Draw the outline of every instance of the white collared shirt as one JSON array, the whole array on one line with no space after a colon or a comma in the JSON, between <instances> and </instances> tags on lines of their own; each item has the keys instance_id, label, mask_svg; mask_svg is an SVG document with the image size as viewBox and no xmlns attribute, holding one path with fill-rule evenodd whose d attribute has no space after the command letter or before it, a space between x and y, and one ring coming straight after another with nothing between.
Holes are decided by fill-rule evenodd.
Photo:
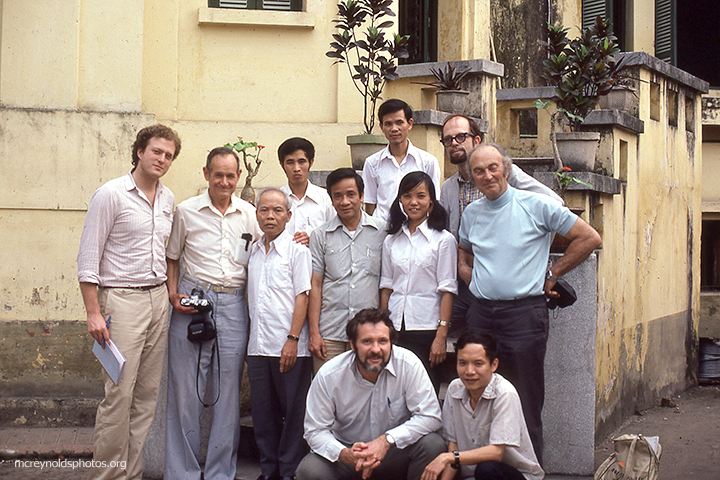
<instances>
[{"instance_id":1,"label":"white collared shirt","mask_svg":"<svg viewBox=\"0 0 720 480\"><path fill-rule=\"evenodd\" d=\"M175 214L172 231L167 249L167 257L173 260L181 259L182 267L192 278L215 285L244 288L247 280L247 267L252 245L262 234L256 219L255 207L234 195L224 215L214 206L207 190L203 194L186 200L178 205Z\"/></svg>"},{"instance_id":2,"label":"white collared shirt","mask_svg":"<svg viewBox=\"0 0 720 480\"><path fill-rule=\"evenodd\" d=\"M441 297L444 292L457 293L457 242L452 234L447 230L437 231L428 226L426 219L411 235L406 224L396 234L385 237L382 253L382 273L379 287L393 289L388 305L395 328L400 331L404 317L406 330L436 330L439 321Z\"/></svg>"},{"instance_id":3,"label":"white collared shirt","mask_svg":"<svg viewBox=\"0 0 720 480\"><path fill-rule=\"evenodd\" d=\"M328 360L317 373L308 392L304 425L304 437L312 451L332 462L337 461L341 450L357 442L369 442L384 433L389 433L395 440L397 448L402 449L417 442L423 436L436 431L441 427L441 414L438 400L431 382L426 371L418 357L407 349L393 345L389 364L380 373L374 384L364 379L357 368L356 355L352 350Z\"/></svg>"},{"instance_id":4,"label":"white collared shirt","mask_svg":"<svg viewBox=\"0 0 720 480\"><path fill-rule=\"evenodd\" d=\"M336 214L331 201L330 197L325 189L315 185L308 181L308 185L304 197L300 198L293 194L288 183L279 189L289 196L292 202L291 217L286 226L286 230L292 235L299 231L302 231L310 235L313 230L331 220Z\"/></svg>"},{"instance_id":5,"label":"white collared shirt","mask_svg":"<svg viewBox=\"0 0 720 480\"><path fill-rule=\"evenodd\" d=\"M390 151L389 146L367 158L364 166L362 175L364 184L364 202L370 204L377 204L373 215L388 222L390 208L397 195L400 182L406 174L416 171L423 171L431 177L436 191L436 197L440 197L440 185L441 175L438 160L431 154L416 147L408 140L408 148L406 156L399 165Z\"/></svg>"},{"instance_id":6,"label":"white collared shirt","mask_svg":"<svg viewBox=\"0 0 720 480\"><path fill-rule=\"evenodd\" d=\"M157 187L154 201L152 205L143 192L137 187L132 174L128 174L108 182L97 190L90 201L83 229L78 256L78 281L96 284L102 287L136 287L158 285L167 280L166 245L172 226L175 199L171 191L159 181Z\"/></svg>"},{"instance_id":7,"label":"white collared shirt","mask_svg":"<svg viewBox=\"0 0 720 480\"><path fill-rule=\"evenodd\" d=\"M284 230L270 245L269 249L265 251L265 239L264 235L253 245L249 261L247 289L250 319L250 332L247 355L281 357L281 352L291 328L296 296L302 293L307 294L311 287L311 254L309 248L293 241L288 231ZM298 357L310 356L308 349L308 325L306 321L303 326L298 344Z\"/></svg>"}]
</instances>

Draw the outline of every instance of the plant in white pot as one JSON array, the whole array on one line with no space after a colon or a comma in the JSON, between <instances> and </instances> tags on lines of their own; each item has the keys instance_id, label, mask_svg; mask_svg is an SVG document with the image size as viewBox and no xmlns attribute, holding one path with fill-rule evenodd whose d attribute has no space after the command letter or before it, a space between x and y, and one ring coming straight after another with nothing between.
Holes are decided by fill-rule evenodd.
<instances>
[{"instance_id":1,"label":"plant in white pot","mask_svg":"<svg viewBox=\"0 0 720 480\"><path fill-rule=\"evenodd\" d=\"M547 42L540 41L548 53L548 58L543 61L544 68L542 76L550 85L555 87L555 95L553 99L557 110L551 114L551 139L556 170L560 171L564 165L571 167L574 171L593 171L599 135L597 132L581 132L577 129L597 104L599 97L608 94L623 76L626 66L621 58L618 62L614 57L621 51L611 30L609 21L598 16L593 25L583 28L580 36L572 40L567 37L568 29L560 25L556 26L546 23L544 30L548 38ZM535 100L535 107L545 109L550 105L549 101ZM566 148L568 140L575 141L577 145ZM568 128L569 132L558 132L558 128Z\"/></svg>"},{"instance_id":2,"label":"plant in white pot","mask_svg":"<svg viewBox=\"0 0 720 480\"><path fill-rule=\"evenodd\" d=\"M344 0L337 4L339 19L333 20L339 33L334 34L327 56L336 60L333 64L342 63L346 64L355 88L363 96L363 112L364 134L349 136L348 141L353 159L353 168L361 169L366 157L384 147L387 142L383 136L372 136L375 120L376 105L387 81L397 79L397 59L409 57L407 49L410 36L394 34L389 38L386 34L388 28L392 27L393 21L387 18L396 16L391 8L393 0ZM354 152L353 144L358 144L363 147L361 152Z\"/></svg>"}]
</instances>

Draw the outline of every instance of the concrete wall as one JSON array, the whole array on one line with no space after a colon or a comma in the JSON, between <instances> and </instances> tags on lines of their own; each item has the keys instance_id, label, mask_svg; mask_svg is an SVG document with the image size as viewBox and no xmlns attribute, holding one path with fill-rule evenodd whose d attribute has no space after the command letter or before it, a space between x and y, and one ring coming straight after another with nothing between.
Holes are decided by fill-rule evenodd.
<instances>
[{"instance_id":1,"label":"concrete wall","mask_svg":"<svg viewBox=\"0 0 720 480\"><path fill-rule=\"evenodd\" d=\"M596 359L597 430L601 436L635 411L656 404L661 397L684 389L695 382L698 350L697 335L699 312L701 208L700 204L701 164L699 115L686 125L685 101L699 113L701 82L693 84L695 88L659 72L660 62L653 61L651 68L639 67L639 117L644 123L644 133L634 135L614 127L612 136L603 136L602 143L611 142L612 172L627 183L621 194L602 201L603 248L598 267L598 315ZM671 92L676 92L679 100L677 126L669 125L668 118L673 105ZM659 109L657 118L650 105Z\"/></svg>"}]
</instances>

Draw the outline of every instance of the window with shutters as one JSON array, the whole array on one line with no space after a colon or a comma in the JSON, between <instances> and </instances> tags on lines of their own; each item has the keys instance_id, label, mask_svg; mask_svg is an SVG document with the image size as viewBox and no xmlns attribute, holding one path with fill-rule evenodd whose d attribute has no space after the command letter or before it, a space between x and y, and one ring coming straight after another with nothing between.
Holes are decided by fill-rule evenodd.
<instances>
[{"instance_id":1,"label":"window with shutters","mask_svg":"<svg viewBox=\"0 0 720 480\"><path fill-rule=\"evenodd\" d=\"M676 55L677 51L676 44L676 25L675 21L676 15L676 4L675 0L656 0L655 7L655 56L660 59L676 66L677 60Z\"/></svg>"},{"instance_id":2,"label":"window with shutters","mask_svg":"<svg viewBox=\"0 0 720 480\"><path fill-rule=\"evenodd\" d=\"M622 51L626 51L626 12L624 0L582 0L582 27L585 28L590 26L594 23L597 16L604 18L610 19L612 31L618 39L617 42Z\"/></svg>"},{"instance_id":3,"label":"window with shutters","mask_svg":"<svg viewBox=\"0 0 720 480\"><path fill-rule=\"evenodd\" d=\"M268 10L291 11L302 11L302 0L208 0L208 6L216 8L249 9Z\"/></svg>"},{"instance_id":4,"label":"window with shutters","mask_svg":"<svg viewBox=\"0 0 720 480\"><path fill-rule=\"evenodd\" d=\"M437 48L438 4L437 0L400 0L398 10L398 26L400 35L411 35L408 48L409 58L401 59L399 63L408 64L430 62L437 62Z\"/></svg>"}]
</instances>

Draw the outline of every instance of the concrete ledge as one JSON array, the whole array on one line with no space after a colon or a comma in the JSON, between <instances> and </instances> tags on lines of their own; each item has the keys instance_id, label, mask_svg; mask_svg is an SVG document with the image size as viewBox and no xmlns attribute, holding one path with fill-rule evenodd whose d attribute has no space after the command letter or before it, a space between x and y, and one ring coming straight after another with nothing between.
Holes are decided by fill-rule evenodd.
<instances>
[{"instance_id":1,"label":"concrete ledge","mask_svg":"<svg viewBox=\"0 0 720 480\"><path fill-rule=\"evenodd\" d=\"M17 397L0 397L0 427L66 427L70 426L89 427L94 425L96 410L102 398L39 398Z\"/></svg>"},{"instance_id":2,"label":"concrete ledge","mask_svg":"<svg viewBox=\"0 0 720 480\"><path fill-rule=\"evenodd\" d=\"M455 114L434 110L417 110L413 112L413 118L414 124L421 125L431 125L441 127L447 118ZM489 129L489 121L474 117L470 117L475 120L483 133L487 133Z\"/></svg>"},{"instance_id":3,"label":"concrete ledge","mask_svg":"<svg viewBox=\"0 0 720 480\"><path fill-rule=\"evenodd\" d=\"M527 100L544 99L552 99L555 95L555 91L554 87L545 87L516 88L508 89L501 89L496 91L496 99L499 101Z\"/></svg>"},{"instance_id":4,"label":"concrete ledge","mask_svg":"<svg viewBox=\"0 0 720 480\"><path fill-rule=\"evenodd\" d=\"M588 191L613 195L621 194L621 187L625 182L615 178L590 172L569 172L568 175L587 183L591 183L592 187L588 187L584 185L574 182L569 185L568 190L579 191ZM554 188L555 184L555 175L551 172L538 172L534 174L535 178L550 188Z\"/></svg>"},{"instance_id":5,"label":"concrete ledge","mask_svg":"<svg viewBox=\"0 0 720 480\"><path fill-rule=\"evenodd\" d=\"M304 12L289 11L249 10L243 9L221 8L200 7L198 13L198 25L227 25L273 27L295 28L308 29L314 29L315 25L315 15Z\"/></svg>"},{"instance_id":6,"label":"concrete ledge","mask_svg":"<svg viewBox=\"0 0 720 480\"><path fill-rule=\"evenodd\" d=\"M504 65L499 63L484 59L467 60L444 62L433 62L404 65L398 66L396 72L400 78L408 78L430 76L432 75L431 68L438 69L451 65L455 68L460 70L469 69L471 73L500 77L504 76Z\"/></svg>"},{"instance_id":7,"label":"concrete ledge","mask_svg":"<svg viewBox=\"0 0 720 480\"><path fill-rule=\"evenodd\" d=\"M688 87L696 90L702 93L708 93L709 89L709 83L696 77L685 71L671 65L645 52L629 52L620 54L617 57L624 59L625 64L629 66L638 66L645 67Z\"/></svg>"},{"instance_id":8,"label":"concrete ledge","mask_svg":"<svg viewBox=\"0 0 720 480\"><path fill-rule=\"evenodd\" d=\"M637 133L644 133L644 122L638 118L623 111L615 110L595 110L589 113L581 126L618 126L630 131Z\"/></svg>"}]
</instances>

